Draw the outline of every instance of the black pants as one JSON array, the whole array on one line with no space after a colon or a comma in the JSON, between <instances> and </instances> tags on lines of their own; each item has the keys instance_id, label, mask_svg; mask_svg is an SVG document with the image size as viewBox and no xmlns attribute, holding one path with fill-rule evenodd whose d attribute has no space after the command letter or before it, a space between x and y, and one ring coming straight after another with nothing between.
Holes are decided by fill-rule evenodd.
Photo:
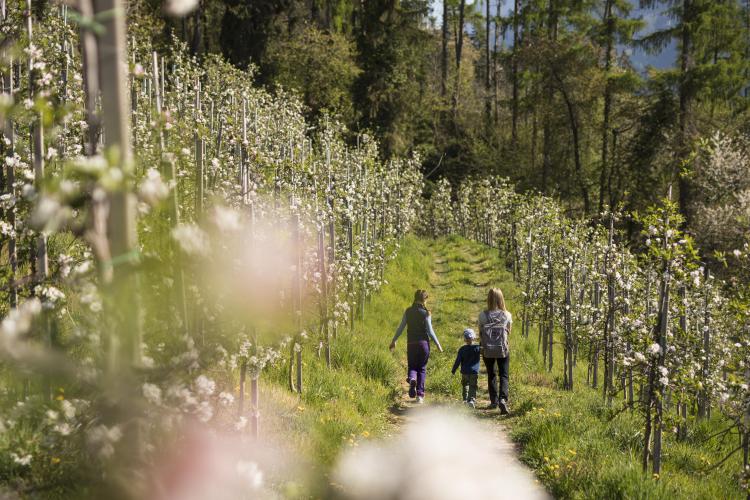
<instances>
[{"instance_id":1,"label":"black pants","mask_svg":"<svg viewBox=\"0 0 750 500\"><path fill-rule=\"evenodd\" d=\"M483 357L484 363L487 370L488 380L488 387L491 404L497 404L501 400L508 401L509 360L509 356L504 358L491 358ZM500 378L500 392L498 398L497 375L495 368L496 363Z\"/></svg>"}]
</instances>

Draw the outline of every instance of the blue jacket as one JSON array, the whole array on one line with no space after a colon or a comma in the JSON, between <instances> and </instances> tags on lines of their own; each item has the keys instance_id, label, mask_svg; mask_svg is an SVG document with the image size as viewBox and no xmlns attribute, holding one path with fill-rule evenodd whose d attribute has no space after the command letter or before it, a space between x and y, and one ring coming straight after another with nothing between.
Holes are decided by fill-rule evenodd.
<instances>
[{"instance_id":1,"label":"blue jacket","mask_svg":"<svg viewBox=\"0 0 750 500\"><path fill-rule=\"evenodd\" d=\"M480 346L475 344L469 345L468 344L461 347L458 351L456 359L451 372L454 374L460 365L462 374L478 374L480 369Z\"/></svg>"}]
</instances>

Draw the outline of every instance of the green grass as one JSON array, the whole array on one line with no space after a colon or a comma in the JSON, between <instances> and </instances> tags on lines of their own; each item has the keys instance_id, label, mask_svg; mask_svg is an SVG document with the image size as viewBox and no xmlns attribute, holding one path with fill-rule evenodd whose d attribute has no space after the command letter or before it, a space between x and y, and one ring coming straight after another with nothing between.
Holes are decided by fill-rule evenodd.
<instances>
[{"instance_id":1,"label":"green grass","mask_svg":"<svg viewBox=\"0 0 750 500\"><path fill-rule=\"evenodd\" d=\"M558 498L625 498L662 499L745 498L738 485L739 457L735 457L714 471L705 471L736 445L732 439L720 444L703 439L726 424L720 418L693 424L686 442L677 442L670 432L665 432L663 472L659 481L641 473L642 417L630 411L618 412L618 404L609 409L602 401L601 393L586 386L586 366L580 362L575 373L576 390L572 393L561 390L562 351L555 350L555 366L551 374L545 371L534 333L528 340L520 337L521 295L495 250L454 237L435 241L407 238L397 258L389 266L385 275L389 283L369 302L363 323L358 321L353 332L341 332L334 347L333 370L326 369L324 361L308 355L305 367L305 390L300 403L304 408L295 418L295 427L307 451L326 471L342 448L369 436L376 437L395 431L388 411L401 395L405 364L404 341L400 341L395 355L388 352L387 346L404 308L409 305L414 288L427 288L431 297L427 304L433 314L433 325L446 351L443 355L433 349L428 369L427 400L459 404L460 380L449 372L457 349L462 343L461 332L468 326L475 326L478 313L483 309L487 287L498 286L505 292L507 304L517 323L511 342L511 417L500 417L497 413L478 411L477 415L506 426L513 440L520 444L520 459L531 467L549 490ZM483 376L480 382L481 396L486 398L486 380ZM284 377L280 371L275 374L277 382L283 383Z\"/></svg>"},{"instance_id":2,"label":"green grass","mask_svg":"<svg viewBox=\"0 0 750 500\"><path fill-rule=\"evenodd\" d=\"M405 240L397 258L389 264L387 274L388 284L368 302L364 320L357 320L352 332L345 326L338 334L332 353L332 368L327 368L324 357L319 358L309 349L305 350L303 368L303 393L300 398L295 417L290 424L294 426L297 441L310 459L320 465L324 475L343 447L352 446L362 439L381 436L393 430L390 409L400 393L400 383L402 378L400 357L389 352L388 345L404 308L409 304L414 289L427 286L433 257L423 241L410 237ZM266 376L277 385L286 386L286 367L269 370Z\"/></svg>"}]
</instances>

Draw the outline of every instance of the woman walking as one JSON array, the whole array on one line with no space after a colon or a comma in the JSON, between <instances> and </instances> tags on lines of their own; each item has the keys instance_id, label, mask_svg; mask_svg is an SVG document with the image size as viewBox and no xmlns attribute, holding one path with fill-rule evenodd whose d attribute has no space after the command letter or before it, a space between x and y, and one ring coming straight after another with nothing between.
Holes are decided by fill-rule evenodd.
<instances>
[{"instance_id":1,"label":"woman walking","mask_svg":"<svg viewBox=\"0 0 750 500\"><path fill-rule=\"evenodd\" d=\"M409 383L409 396L416 399L417 403L423 404L425 392L426 368L430 353L430 338L441 353L443 350L432 327L430 311L426 308L427 292L420 289L415 292L413 304L405 312L390 345L391 352L395 349L397 340L406 328L407 332L407 354L408 366L407 383Z\"/></svg>"},{"instance_id":2,"label":"woman walking","mask_svg":"<svg viewBox=\"0 0 750 500\"><path fill-rule=\"evenodd\" d=\"M508 339L511 332L512 322L512 317L506 308L503 294L499 288L493 288L488 291L487 302L487 309L479 314L480 338L484 363L487 370L490 401L490 408L500 408L502 414L508 414L507 402L508 398L509 362L509 344ZM499 394L495 366L497 366L500 378Z\"/></svg>"}]
</instances>

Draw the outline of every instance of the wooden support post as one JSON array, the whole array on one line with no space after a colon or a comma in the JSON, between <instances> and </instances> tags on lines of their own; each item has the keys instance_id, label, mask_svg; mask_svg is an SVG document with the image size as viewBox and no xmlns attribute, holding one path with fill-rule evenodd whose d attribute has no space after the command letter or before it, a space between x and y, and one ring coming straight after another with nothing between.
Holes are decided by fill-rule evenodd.
<instances>
[{"instance_id":1,"label":"wooden support post","mask_svg":"<svg viewBox=\"0 0 750 500\"><path fill-rule=\"evenodd\" d=\"M94 14L101 24L102 30L97 35L98 78L101 86L102 121L105 132L105 150L114 163L112 167L120 170L123 183L116 189L109 192L109 210L106 233L112 261L102 264L112 268L112 281L105 286L109 316L113 320L110 342L111 361L106 375L109 382L117 387L116 412L111 415L115 422L123 425L123 438L117 448L117 462L122 470L136 471L143 458L142 437L143 427L138 405L133 405L133 401L141 397L137 371L142 365L141 311L138 275L136 203L132 185L133 163L129 123L128 76L126 70L125 8L121 0L94 0ZM118 265L111 265L115 259Z\"/></svg>"},{"instance_id":2,"label":"wooden support post","mask_svg":"<svg viewBox=\"0 0 750 500\"><path fill-rule=\"evenodd\" d=\"M34 170L34 187L41 198L45 190L45 152L43 116L38 112L30 125L30 141L32 162ZM45 283L49 274L47 235L41 230L37 233L34 251L34 278L32 288L36 294L35 287ZM36 89L35 80L37 76L33 51L28 51L28 90L29 98L33 103L36 98ZM51 324L52 319L50 313L45 310L41 319L43 326L45 343L48 348L52 347L54 342ZM33 35L32 0L26 0L26 26L29 45L33 45L34 39ZM43 385L43 393L48 400L52 398L51 380L45 375Z\"/></svg>"},{"instance_id":3,"label":"wooden support post","mask_svg":"<svg viewBox=\"0 0 750 500\"><path fill-rule=\"evenodd\" d=\"M249 170L248 166L247 139L247 99L243 97L242 104L242 133L241 156L241 160L240 175L241 179L242 201L243 205L247 205L249 201Z\"/></svg>"},{"instance_id":4,"label":"wooden support post","mask_svg":"<svg viewBox=\"0 0 750 500\"><path fill-rule=\"evenodd\" d=\"M44 131L42 116L38 113L31 125L32 160L35 178L35 188L40 195L44 190L45 167L44 160ZM36 275L35 279L37 283L44 283L49 273L48 265L47 238L43 232L37 236L36 249ZM35 98L36 87L34 81L37 75L33 53L29 51L28 63L29 97L33 102ZM32 4L31 0L26 0L27 11L26 16L26 25L29 44L33 44L33 31Z\"/></svg>"},{"instance_id":5,"label":"wooden support post","mask_svg":"<svg viewBox=\"0 0 750 500\"><path fill-rule=\"evenodd\" d=\"M526 274L525 293L523 307L522 332L524 337L528 339L530 327L530 316L531 294L533 263L533 238L532 229L530 226L529 230L527 244L528 246L526 258Z\"/></svg>"},{"instance_id":6,"label":"wooden support post","mask_svg":"<svg viewBox=\"0 0 750 500\"><path fill-rule=\"evenodd\" d=\"M259 374L254 372L251 379L251 405L252 409L251 422L251 427L252 435L255 439L259 439L260 435L260 420L259 397ZM299 386L301 389L301 380L298 381Z\"/></svg>"},{"instance_id":7,"label":"wooden support post","mask_svg":"<svg viewBox=\"0 0 750 500\"><path fill-rule=\"evenodd\" d=\"M194 134L196 171L195 186L195 216L196 220L202 218L204 207L204 195L205 179L204 164L205 142L200 131L202 124L199 123ZM202 114L201 95L201 86L200 81L196 81L195 106L196 119L200 119Z\"/></svg>"},{"instance_id":8,"label":"wooden support post","mask_svg":"<svg viewBox=\"0 0 750 500\"><path fill-rule=\"evenodd\" d=\"M667 338L669 315L670 279L668 266L663 273L662 282L660 286L659 315L657 335L657 340L660 347L660 352L657 358L655 379L660 371L665 365L666 352L667 346ZM660 475L661 467L662 434L663 428L663 402L664 392L662 388L656 389L657 380L653 379L650 389L655 407L654 426L653 457L652 472Z\"/></svg>"},{"instance_id":9,"label":"wooden support post","mask_svg":"<svg viewBox=\"0 0 750 500\"><path fill-rule=\"evenodd\" d=\"M190 333L189 322L189 315L187 305L187 296L184 273L181 259L177 251L173 247L172 251L173 259L173 274L175 282L175 296L177 313L179 317L183 332L187 335ZM176 160L171 153L166 153L162 155L162 170L168 183L175 183L175 186L170 190L169 203L169 208L170 226L174 229L180 222L180 214L178 190L176 184L177 180L176 169ZM170 239L170 244L175 245L173 244Z\"/></svg>"},{"instance_id":10,"label":"wooden support post","mask_svg":"<svg viewBox=\"0 0 750 500\"><path fill-rule=\"evenodd\" d=\"M84 142L84 151L87 156L93 156L97 154L101 123L97 110L97 102L99 95L99 73L97 40L93 31L85 24L81 24L80 33L80 42L82 51L83 67L84 105L86 114L87 130L86 138ZM87 19L93 19L94 9L91 0L80 1L78 6L81 16ZM135 120L136 113L132 113Z\"/></svg>"},{"instance_id":11,"label":"wooden support post","mask_svg":"<svg viewBox=\"0 0 750 500\"><path fill-rule=\"evenodd\" d=\"M551 372L553 368L553 363L554 357L553 353L554 339L554 302L555 298L554 285L554 278L553 263L551 253L551 245L547 245L547 252L548 276L548 306L549 310L548 317L547 337L548 343L548 371Z\"/></svg>"},{"instance_id":12,"label":"wooden support post","mask_svg":"<svg viewBox=\"0 0 750 500\"><path fill-rule=\"evenodd\" d=\"M632 364L628 367L626 376L627 380L626 382L627 386L627 403L631 405L634 403L633 368L632 370ZM626 316L630 313L629 296L629 292L626 288L624 291L624 305L623 312ZM632 352L632 346L629 340L626 345L626 352L630 355Z\"/></svg>"},{"instance_id":13,"label":"wooden support post","mask_svg":"<svg viewBox=\"0 0 750 500\"><path fill-rule=\"evenodd\" d=\"M330 271L330 291L329 295L331 302L331 310L334 311L337 305L337 280L338 268L336 262L336 240L335 223L336 217L334 207L334 199L332 195L328 198L330 214L328 234L329 238L328 266ZM338 323L334 320L332 334L334 341L337 337ZM333 189L331 185L329 192Z\"/></svg>"},{"instance_id":14,"label":"wooden support post","mask_svg":"<svg viewBox=\"0 0 750 500\"><path fill-rule=\"evenodd\" d=\"M688 333L687 298L687 289L684 283L680 285L678 292L680 301L679 314L679 335L686 339ZM685 396L684 392L681 392L677 402L677 412L679 421L677 428L677 440L684 440L687 436L687 405L685 401Z\"/></svg>"},{"instance_id":15,"label":"wooden support post","mask_svg":"<svg viewBox=\"0 0 750 500\"><path fill-rule=\"evenodd\" d=\"M655 340L659 347L659 352L655 360L651 360L651 370L649 376L647 418L644 448L644 457L643 464L645 469L648 462L648 442L651 424L651 408L654 407L653 430L652 474L660 474L661 470L663 419L663 409L664 388L658 379L665 368L667 349L667 341L669 326L670 287L671 275L671 260L663 260L662 276L660 282L658 319L655 332ZM663 237L664 248L668 248L671 243L668 232ZM663 222L666 228L669 224L669 217Z\"/></svg>"},{"instance_id":16,"label":"wooden support post","mask_svg":"<svg viewBox=\"0 0 750 500\"><path fill-rule=\"evenodd\" d=\"M161 124L163 110L162 103L162 87L160 83L155 86L155 101L157 117L156 116L157 127L156 131L158 136L158 142L160 155L164 150L164 136ZM152 53L152 74L155 82L160 82L158 56L154 50ZM162 171L163 175L166 172Z\"/></svg>"},{"instance_id":17,"label":"wooden support post","mask_svg":"<svg viewBox=\"0 0 750 500\"><path fill-rule=\"evenodd\" d=\"M698 404L698 417L702 419L708 417L710 412L710 399L708 387L708 380L710 371L711 353L711 330L710 326L711 320L710 306L711 288L710 282L711 278L709 269L706 267L704 271L704 294L702 334L703 360L701 370L701 382L703 386L699 393Z\"/></svg>"},{"instance_id":18,"label":"wooden support post","mask_svg":"<svg viewBox=\"0 0 750 500\"><path fill-rule=\"evenodd\" d=\"M18 286L16 282L16 278L18 265L17 252L17 239L15 234L16 224L16 212L15 207L11 207L6 214L7 219L13 231L8 240L8 260L10 271L8 288L9 290L9 306L14 309L18 304ZM15 131L15 123L11 118L7 118L4 125L3 135L8 141L6 152L6 157L14 158L16 138ZM4 162L6 169L5 179L7 188L6 189L7 193L11 195L11 198L15 196L15 163ZM3 75L3 91L12 97L14 93L14 82L13 78L15 66L12 59L10 59L8 73ZM2 16L4 21L7 15L5 0L2 0Z\"/></svg>"},{"instance_id":19,"label":"wooden support post","mask_svg":"<svg viewBox=\"0 0 750 500\"><path fill-rule=\"evenodd\" d=\"M592 322L594 329L596 329L596 325L599 320L601 301L601 294L600 283L598 279L599 267L598 255L595 261L595 278L593 296L593 300L594 302ZM591 367L592 378L591 385L594 389L598 387L598 374L599 352L599 343L594 336L592 340L590 365Z\"/></svg>"},{"instance_id":20,"label":"wooden support post","mask_svg":"<svg viewBox=\"0 0 750 500\"><path fill-rule=\"evenodd\" d=\"M359 307L360 311L360 321L364 321L365 315L365 301L367 290L368 270L370 262L368 256L368 227L369 211L370 211L368 198L365 197L363 220L362 241L362 250L360 254L363 256L364 262L363 268L364 270L360 287Z\"/></svg>"},{"instance_id":21,"label":"wooden support post","mask_svg":"<svg viewBox=\"0 0 750 500\"><path fill-rule=\"evenodd\" d=\"M239 388L238 399L238 416L242 418L244 411L244 404L246 389L247 365L247 361L243 359L240 366Z\"/></svg>"},{"instance_id":22,"label":"wooden support post","mask_svg":"<svg viewBox=\"0 0 750 500\"><path fill-rule=\"evenodd\" d=\"M292 304L294 317L297 330L295 338L300 340L302 311L302 246L300 230L299 226L300 222L299 214L295 213L292 218L292 232L294 271L292 286ZM302 344L298 344L299 348L295 349L295 345L293 342L292 351L294 359L290 360L290 364L296 362L296 392L302 393Z\"/></svg>"},{"instance_id":23,"label":"wooden support post","mask_svg":"<svg viewBox=\"0 0 750 500\"><path fill-rule=\"evenodd\" d=\"M605 258L605 270L607 282L607 313L605 321L604 336L603 342L604 346L604 353L603 358L604 364L603 399L607 404L611 403L611 397L614 390L614 356L613 333L615 326L615 310L616 308L615 283L612 258L614 234L614 216L610 213L609 220L608 243Z\"/></svg>"},{"instance_id":24,"label":"wooden support post","mask_svg":"<svg viewBox=\"0 0 750 500\"><path fill-rule=\"evenodd\" d=\"M321 294L320 315L321 329L324 337L326 364L329 369L331 365L331 354L329 322L328 299L328 276L326 262L325 226L321 225L318 235L318 258L319 272L321 276Z\"/></svg>"},{"instance_id":25,"label":"wooden support post","mask_svg":"<svg viewBox=\"0 0 750 500\"><path fill-rule=\"evenodd\" d=\"M572 391L573 389L573 335L572 320L571 316L572 312L572 278L570 266L566 266L565 277L565 309L564 313L565 343L565 371L564 376L566 389Z\"/></svg>"}]
</instances>

